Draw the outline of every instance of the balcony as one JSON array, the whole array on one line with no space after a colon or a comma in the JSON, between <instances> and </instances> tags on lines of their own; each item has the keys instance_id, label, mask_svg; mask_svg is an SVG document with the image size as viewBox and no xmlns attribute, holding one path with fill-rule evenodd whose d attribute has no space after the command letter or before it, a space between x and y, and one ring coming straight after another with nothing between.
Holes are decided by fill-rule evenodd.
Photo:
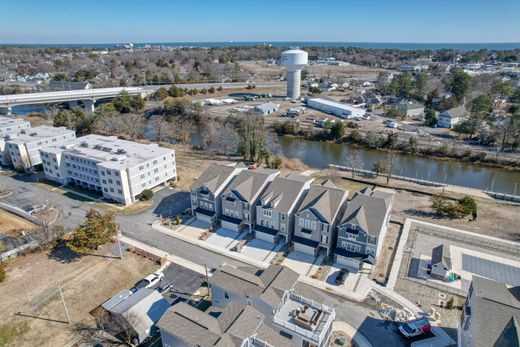
<instances>
[{"instance_id":1,"label":"balcony","mask_svg":"<svg viewBox=\"0 0 520 347\"><path fill-rule=\"evenodd\" d=\"M273 321L275 324L286 330L293 332L318 345L328 336L326 336L331 330L331 326L335 318L335 310L332 308L305 298L290 291L286 291L281 302L277 308Z\"/></svg>"}]
</instances>

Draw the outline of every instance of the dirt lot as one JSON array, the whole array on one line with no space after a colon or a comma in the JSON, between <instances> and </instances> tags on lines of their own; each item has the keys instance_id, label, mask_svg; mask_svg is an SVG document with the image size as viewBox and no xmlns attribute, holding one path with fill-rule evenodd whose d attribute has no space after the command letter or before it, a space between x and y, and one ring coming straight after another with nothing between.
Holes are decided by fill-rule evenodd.
<instances>
[{"instance_id":1,"label":"dirt lot","mask_svg":"<svg viewBox=\"0 0 520 347\"><path fill-rule=\"evenodd\" d=\"M29 231L35 229L36 225L22 218L1 209L0 210L0 233L10 236L17 236L23 231Z\"/></svg>"},{"instance_id":2,"label":"dirt lot","mask_svg":"<svg viewBox=\"0 0 520 347\"><path fill-rule=\"evenodd\" d=\"M93 309L121 290L131 287L136 281L158 268L158 265L146 259L127 252L122 260L108 256L107 246L94 254L74 260L60 254L35 253L17 258L7 266L7 278L0 286L0 332L7 331L3 327L11 325L28 326L19 335L17 339L6 344L20 346L61 346L76 338L80 331L84 332L93 326L93 319L88 313ZM56 289L56 284L60 284L67 304L72 324L67 324L65 314Z\"/></svg>"},{"instance_id":3,"label":"dirt lot","mask_svg":"<svg viewBox=\"0 0 520 347\"><path fill-rule=\"evenodd\" d=\"M389 275L390 269L393 263L393 259L396 247L399 240L401 226L394 223L390 223L383 242L384 242L378 260L374 269L370 275L370 278L381 284L385 284L387 280Z\"/></svg>"}]
</instances>

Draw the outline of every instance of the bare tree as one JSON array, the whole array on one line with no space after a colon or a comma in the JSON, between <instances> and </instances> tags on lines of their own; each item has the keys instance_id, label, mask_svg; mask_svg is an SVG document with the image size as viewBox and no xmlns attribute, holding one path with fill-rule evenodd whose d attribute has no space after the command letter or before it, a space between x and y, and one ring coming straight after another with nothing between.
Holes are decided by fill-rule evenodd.
<instances>
[{"instance_id":1,"label":"bare tree","mask_svg":"<svg viewBox=\"0 0 520 347\"><path fill-rule=\"evenodd\" d=\"M238 138L238 135L234 128L231 124L227 124L223 127L222 127L216 139L215 143L217 148L219 152L229 156L229 155L237 153L240 142Z\"/></svg>"},{"instance_id":2,"label":"bare tree","mask_svg":"<svg viewBox=\"0 0 520 347\"><path fill-rule=\"evenodd\" d=\"M155 137L157 142L164 142L171 138L175 137L175 128L173 124L169 122L161 116L157 115L152 117L152 123L154 127L155 133Z\"/></svg>"},{"instance_id":3,"label":"bare tree","mask_svg":"<svg viewBox=\"0 0 520 347\"><path fill-rule=\"evenodd\" d=\"M222 128L221 124L212 119L208 119L205 124L202 134L204 144L208 150L209 153L211 154L220 132L221 132Z\"/></svg>"},{"instance_id":4,"label":"bare tree","mask_svg":"<svg viewBox=\"0 0 520 347\"><path fill-rule=\"evenodd\" d=\"M177 117L174 124L176 140L180 143L185 147L190 141L192 132L194 126L194 122L192 119L185 117Z\"/></svg>"},{"instance_id":5,"label":"bare tree","mask_svg":"<svg viewBox=\"0 0 520 347\"><path fill-rule=\"evenodd\" d=\"M351 172L352 174L352 178L354 177L355 171L356 170L362 170L364 167L364 160L359 150L353 149L349 149L346 156L346 166L352 168Z\"/></svg>"},{"instance_id":6,"label":"bare tree","mask_svg":"<svg viewBox=\"0 0 520 347\"><path fill-rule=\"evenodd\" d=\"M389 150L387 154L385 159L385 163L387 170L387 181L386 183L388 184L393 172L397 171L400 167L400 162L398 157L395 152L396 151L390 150Z\"/></svg>"},{"instance_id":7,"label":"bare tree","mask_svg":"<svg viewBox=\"0 0 520 347\"><path fill-rule=\"evenodd\" d=\"M133 139L139 135L143 135L146 125L144 117L139 114L129 113L131 114L121 114L118 118L120 119L121 131L128 135Z\"/></svg>"}]
</instances>

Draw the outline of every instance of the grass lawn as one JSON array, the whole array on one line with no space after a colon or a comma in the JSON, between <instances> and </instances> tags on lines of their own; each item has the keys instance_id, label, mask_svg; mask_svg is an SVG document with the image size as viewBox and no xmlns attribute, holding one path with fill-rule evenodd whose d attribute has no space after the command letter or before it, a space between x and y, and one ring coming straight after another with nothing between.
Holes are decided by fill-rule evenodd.
<instances>
[{"instance_id":1,"label":"grass lawn","mask_svg":"<svg viewBox=\"0 0 520 347\"><path fill-rule=\"evenodd\" d=\"M17 173L13 171L7 170L0 170L0 174L11 177L16 175Z\"/></svg>"},{"instance_id":2,"label":"grass lawn","mask_svg":"<svg viewBox=\"0 0 520 347\"><path fill-rule=\"evenodd\" d=\"M21 323L8 323L0 325L0 347L9 346L18 338L20 338L28 331L29 327L25 321Z\"/></svg>"},{"instance_id":3,"label":"grass lawn","mask_svg":"<svg viewBox=\"0 0 520 347\"><path fill-rule=\"evenodd\" d=\"M130 205L125 207L112 204L104 202L92 202L91 205L102 208L106 210L110 211L118 215L131 215L139 213L147 209L152 206L154 200L142 201L140 200Z\"/></svg>"},{"instance_id":4,"label":"grass lawn","mask_svg":"<svg viewBox=\"0 0 520 347\"><path fill-rule=\"evenodd\" d=\"M347 178L334 177L330 180L339 188L349 191L349 198L352 198L355 193L367 187L373 187L370 184L353 181ZM328 177L319 175L320 176L316 176L314 183L318 184L323 182Z\"/></svg>"}]
</instances>

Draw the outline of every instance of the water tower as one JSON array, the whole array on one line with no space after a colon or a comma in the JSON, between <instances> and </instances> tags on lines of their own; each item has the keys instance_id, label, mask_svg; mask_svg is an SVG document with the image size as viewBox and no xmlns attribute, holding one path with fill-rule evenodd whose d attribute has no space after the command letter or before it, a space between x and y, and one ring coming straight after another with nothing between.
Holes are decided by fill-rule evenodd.
<instances>
[{"instance_id":1,"label":"water tower","mask_svg":"<svg viewBox=\"0 0 520 347\"><path fill-rule=\"evenodd\" d=\"M282 52L281 59L281 64L286 68L287 72L287 97L293 99L297 99L300 95L301 73L302 68L308 63L308 53L301 50L297 49L292 49Z\"/></svg>"}]
</instances>

